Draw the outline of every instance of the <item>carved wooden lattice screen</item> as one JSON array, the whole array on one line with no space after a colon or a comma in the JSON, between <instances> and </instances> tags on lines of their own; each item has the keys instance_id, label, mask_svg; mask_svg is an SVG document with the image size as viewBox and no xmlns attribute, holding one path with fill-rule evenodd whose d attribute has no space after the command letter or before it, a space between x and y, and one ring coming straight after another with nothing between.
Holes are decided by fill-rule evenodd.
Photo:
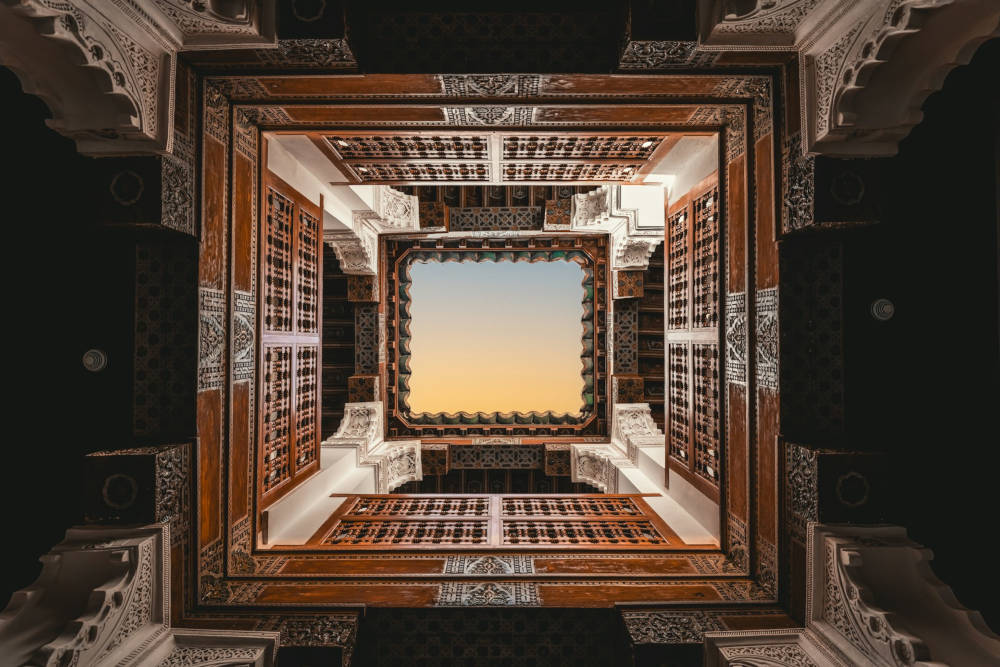
<instances>
[{"instance_id":1,"label":"carved wooden lattice screen","mask_svg":"<svg viewBox=\"0 0 1000 667\"><path fill-rule=\"evenodd\" d=\"M258 485L262 508L282 496L319 467L320 416L321 330L322 223L319 209L275 175L268 172L263 193L263 223L261 227L260 260L262 285L259 329L261 334L261 382L258 454Z\"/></svg>"},{"instance_id":2,"label":"carved wooden lattice screen","mask_svg":"<svg viewBox=\"0 0 1000 667\"><path fill-rule=\"evenodd\" d=\"M639 495L582 494L571 496L484 495L456 496L423 496L377 495L348 496L340 507L309 541L307 548L369 549L474 548L519 548L647 549L677 548L685 545Z\"/></svg>"},{"instance_id":3,"label":"carved wooden lattice screen","mask_svg":"<svg viewBox=\"0 0 1000 667\"><path fill-rule=\"evenodd\" d=\"M672 205L668 211L666 237L666 278L667 286L666 359L668 460L670 468L715 500L719 497L720 469L720 365L719 361L720 263L719 243L720 237L719 199L717 174L713 174Z\"/></svg>"}]
</instances>

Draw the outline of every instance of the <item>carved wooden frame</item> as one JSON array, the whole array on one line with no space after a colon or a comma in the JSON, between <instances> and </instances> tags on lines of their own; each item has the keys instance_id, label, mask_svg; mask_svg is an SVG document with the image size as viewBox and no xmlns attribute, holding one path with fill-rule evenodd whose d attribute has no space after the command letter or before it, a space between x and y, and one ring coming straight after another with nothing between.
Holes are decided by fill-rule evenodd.
<instances>
[{"instance_id":1,"label":"carved wooden frame","mask_svg":"<svg viewBox=\"0 0 1000 667\"><path fill-rule=\"evenodd\" d=\"M315 114L331 113L321 124L328 129L358 125L337 120L352 103L388 100L396 113L406 100L426 107L429 95L450 103L443 93L426 93L427 77L414 77L414 92L333 92L343 79L334 75L294 77L300 87L313 81L319 92L288 97L262 84L263 76L207 77L203 82L200 291L203 298L202 331L222 331L219 340L200 338L199 378L219 378L199 386L195 482L197 493L193 536L184 583L184 616L194 618L224 618L248 628L260 623L246 608L261 604L307 616L311 607L300 602L308 592L311 605L364 604L363 592L373 581L369 575L330 589L329 576L284 574L330 554L284 555L257 550L255 536L260 530L257 510L245 493L255 476L252 458L255 368L241 376L233 375L232 319L238 292L257 293L253 277L257 251L258 201L232 195L260 188L261 162L260 129L303 130L319 128ZM756 291L777 285L775 194L771 175L783 126L774 122L774 70L737 75L711 73L628 76L630 89L615 82L616 92L545 93L563 95L560 105L594 105L594 98L625 115L621 127L650 126L661 131L720 131L722 209L727 231L723 244L726 267L723 294L740 296L747 373L737 376L725 371L720 411L726 421L722 467L725 484L721 494L723 567L698 582L722 602L758 603L776 600L777 482L777 389L758 389L756 366ZM629 113L638 103L664 110L664 120L638 122ZM679 585L683 580L644 581L618 578L615 586ZM373 121L375 127L426 127L426 121L404 122ZM579 120L578 127L617 127L614 120ZM390 585L418 587L436 585L396 579ZM726 322L728 300L721 305L721 316ZM565 586L595 585L580 581Z\"/></svg>"},{"instance_id":2,"label":"carved wooden frame","mask_svg":"<svg viewBox=\"0 0 1000 667\"><path fill-rule=\"evenodd\" d=\"M566 436L607 436L609 402L607 363L606 326L609 282L608 239L606 235L555 235L521 238L487 238L420 240L383 238L382 302L386 310L386 339L388 363L383 371L383 400L386 406L386 432L389 437L407 437ZM404 390L408 385L409 370L400 352L403 327L400 320L409 318L409 265L414 261L455 261L460 261L576 261L584 268L583 303L586 323L581 343L591 362L583 368L583 409L587 409L588 395L591 409L580 416L535 412L414 415L409 409Z\"/></svg>"}]
</instances>

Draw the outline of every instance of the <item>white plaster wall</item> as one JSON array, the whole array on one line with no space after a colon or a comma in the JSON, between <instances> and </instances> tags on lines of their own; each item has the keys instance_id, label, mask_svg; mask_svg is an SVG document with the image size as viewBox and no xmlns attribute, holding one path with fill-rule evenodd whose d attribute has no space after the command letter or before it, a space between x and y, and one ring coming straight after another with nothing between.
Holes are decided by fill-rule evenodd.
<instances>
[{"instance_id":1,"label":"white plaster wall","mask_svg":"<svg viewBox=\"0 0 1000 667\"><path fill-rule=\"evenodd\" d=\"M352 186L331 184L334 178L344 179L330 162L312 143L307 137L298 135L271 135L265 137L268 142L267 151L267 167L278 176L318 206L322 194L324 213L324 229L353 229L353 210L370 209L373 198L372 186Z\"/></svg>"},{"instance_id":2,"label":"white plaster wall","mask_svg":"<svg viewBox=\"0 0 1000 667\"><path fill-rule=\"evenodd\" d=\"M702 180L718 169L719 162L718 149L719 151L718 134L709 136L686 136L680 139L667 155L651 172L651 178L672 176L668 197L668 205L674 202Z\"/></svg>"},{"instance_id":3,"label":"white plaster wall","mask_svg":"<svg viewBox=\"0 0 1000 667\"><path fill-rule=\"evenodd\" d=\"M686 544L719 544L718 516L715 521L715 530L700 521L698 517L682 501L670 494L669 489L665 489L661 481L664 477L661 465L657 474L654 466L653 475L646 473L645 466L618 469L618 493L660 494L655 496L646 496L644 499L653 511L671 527ZM645 450L662 450L662 448L641 448Z\"/></svg>"},{"instance_id":4,"label":"white plaster wall","mask_svg":"<svg viewBox=\"0 0 1000 667\"><path fill-rule=\"evenodd\" d=\"M376 492L375 466L357 466L357 451L353 448L320 447L320 470L295 489L275 502L266 511L268 523L268 543L264 546L304 544L334 512L345 499L330 494L368 494Z\"/></svg>"},{"instance_id":5,"label":"white plaster wall","mask_svg":"<svg viewBox=\"0 0 1000 667\"><path fill-rule=\"evenodd\" d=\"M663 228L665 224L665 189L659 186L643 185L623 185L621 189L621 205L623 209L637 209L637 226L642 229L647 228Z\"/></svg>"},{"instance_id":6,"label":"white plaster wall","mask_svg":"<svg viewBox=\"0 0 1000 667\"><path fill-rule=\"evenodd\" d=\"M694 486L672 470L668 474L668 486L666 490L667 494L690 513L692 517L718 540L720 533L720 511L718 503L706 496Z\"/></svg>"}]
</instances>

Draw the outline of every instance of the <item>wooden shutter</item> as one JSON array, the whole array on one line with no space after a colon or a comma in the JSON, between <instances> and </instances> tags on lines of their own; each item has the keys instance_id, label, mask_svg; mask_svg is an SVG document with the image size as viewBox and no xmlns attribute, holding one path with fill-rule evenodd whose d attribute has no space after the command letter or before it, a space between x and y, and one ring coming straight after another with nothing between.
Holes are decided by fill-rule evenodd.
<instances>
[{"instance_id":1,"label":"wooden shutter","mask_svg":"<svg viewBox=\"0 0 1000 667\"><path fill-rule=\"evenodd\" d=\"M719 198L717 174L713 174L672 205L667 216L665 271L667 295L666 342L666 380L667 384L666 417L667 448L669 467L714 500L719 498L720 463L720 362L719 358L720 262L720 235Z\"/></svg>"},{"instance_id":2,"label":"wooden shutter","mask_svg":"<svg viewBox=\"0 0 1000 667\"><path fill-rule=\"evenodd\" d=\"M265 178L262 201L263 210L260 249L261 282L260 333L260 385L258 443L258 484L261 508L282 496L319 468L320 437L321 335L322 221L321 208L313 204L269 171Z\"/></svg>"}]
</instances>

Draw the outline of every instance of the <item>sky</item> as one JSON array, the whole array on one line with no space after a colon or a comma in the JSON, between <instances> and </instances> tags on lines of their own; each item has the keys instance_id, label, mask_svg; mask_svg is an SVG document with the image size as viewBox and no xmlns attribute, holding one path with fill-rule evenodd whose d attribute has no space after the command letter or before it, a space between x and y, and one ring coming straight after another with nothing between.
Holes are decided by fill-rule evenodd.
<instances>
[{"instance_id":1,"label":"sky","mask_svg":"<svg viewBox=\"0 0 1000 667\"><path fill-rule=\"evenodd\" d=\"M578 413L582 405L583 380L581 376L583 271L577 263L562 260L549 262L447 262L413 263L410 268L411 370L409 404L412 413L499 411Z\"/></svg>"}]
</instances>

